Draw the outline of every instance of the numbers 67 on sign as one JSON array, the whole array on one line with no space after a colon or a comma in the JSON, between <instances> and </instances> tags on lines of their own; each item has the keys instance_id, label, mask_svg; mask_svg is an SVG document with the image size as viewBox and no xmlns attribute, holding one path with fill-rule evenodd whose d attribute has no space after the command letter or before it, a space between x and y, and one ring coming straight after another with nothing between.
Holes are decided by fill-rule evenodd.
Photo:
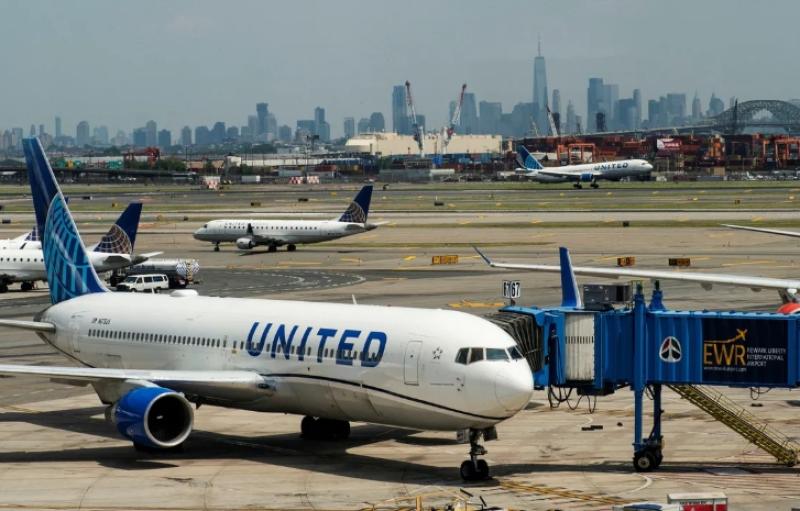
<instances>
[{"instance_id":1,"label":"numbers 67 on sign","mask_svg":"<svg viewBox=\"0 0 800 511\"><path fill-rule=\"evenodd\" d=\"M515 299L521 297L521 285L520 281L503 281L503 297L509 299Z\"/></svg>"}]
</instances>

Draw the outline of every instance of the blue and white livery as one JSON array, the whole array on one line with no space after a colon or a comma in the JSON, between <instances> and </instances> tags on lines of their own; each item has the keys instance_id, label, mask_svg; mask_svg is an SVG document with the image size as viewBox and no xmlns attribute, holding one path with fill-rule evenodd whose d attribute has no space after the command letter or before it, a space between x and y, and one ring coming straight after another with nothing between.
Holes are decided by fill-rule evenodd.
<instances>
[{"instance_id":1,"label":"blue and white livery","mask_svg":"<svg viewBox=\"0 0 800 511\"><path fill-rule=\"evenodd\" d=\"M288 251L295 251L297 245L323 242L365 232L375 228L381 223L373 224L367 223L373 187L367 184L359 192L342 215L334 219L318 221L310 220L267 220L245 219L224 219L210 221L194 233L195 239L214 243L215 251L219 250L220 243L235 243L240 250L248 250L260 245L267 246L270 252L276 251L279 246L286 246Z\"/></svg>"},{"instance_id":2,"label":"blue and white livery","mask_svg":"<svg viewBox=\"0 0 800 511\"><path fill-rule=\"evenodd\" d=\"M31 168L34 194L48 206L43 230L45 263L52 278L51 306L39 313L34 321L0 320L0 325L37 331L41 338L78 364L78 368L0 365L0 374L23 374L91 383L102 401L110 406L108 415L120 433L140 448L163 449L179 446L190 434L193 423L192 403L305 416L299 426L305 438L347 438L350 421L363 421L419 429L470 430L470 459L462 463L461 474L466 479L486 478L490 474L479 438L495 438L494 425L516 414L528 403L533 389L531 370L512 338L497 326L477 316L455 311L294 301L205 297L184 289L165 296L108 292L98 279L49 167ZM35 154L44 153L36 140L24 141Z\"/></svg>"},{"instance_id":3,"label":"blue and white livery","mask_svg":"<svg viewBox=\"0 0 800 511\"><path fill-rule=\"evenodd\" d=\"M649 174L653 169L652 164L642 159L621 160L587 164L569 165L558 167L544 167L524 146L519 145L517 149L518 153L518 160L522 165L515 170L515 175L544 183L561 182L574 182L575 188L582 188L582 183L589 182L592 188L599 188L597 181L601 179L610 180L617 180L627 177L637 178Z\"/></svg>"}]
</instances>

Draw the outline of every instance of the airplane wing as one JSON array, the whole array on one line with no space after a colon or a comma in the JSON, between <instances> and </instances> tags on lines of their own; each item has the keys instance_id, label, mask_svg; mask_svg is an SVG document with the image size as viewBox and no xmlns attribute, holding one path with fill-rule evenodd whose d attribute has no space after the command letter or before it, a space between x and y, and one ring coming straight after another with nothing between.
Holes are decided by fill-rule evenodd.
<instances>
[{"instance_id":1,"label":"airplane wing","mask_svg":"<svg viewBox=\"0 0 800 511\"><path fill-rule=\"evenodd\" d=\"M752 227L748 226L743 226L731 224L720 224L723 226L733 229L744 230L756 232L800 238L800 232L774 229Z\"/></svg>"},{"instance_id":2,"label":"airplane wing","mask_svg":"<svg viewBox=\"0 0 800 511\"><path fill-rule=\"evenodd\" d=\"M246 371L201 371L179 370L143 370L87 367L4 365L0 364L0 374L7 375L29 375L65 379L71 381L81 381L89 383L104 380L121 380L147 381L155 383L223 384L257 385L263 383L264 379L257 373Z\"/></svg>"},{"instance_id":3,"label":"airplane wing","mask_svg":"<svg viewBox=\"0 0 800 511\"><path fill-rule=\"evenodd\" d=\"M163 251L152 252L139 254L133 256L131 263L133 265L142 263L156 256L163 254Z\"/></svg>"},{"instance_id":4,"label":"airplane wing","mask_svg":"<svg viewBox=\"0 0 800 511\"><path fill-rule=\"evenodd\" d=\"M759 291L763 289L773 289L778 291L784 301L792 301L800 288L800 280L783 279L725 274L660 270L574 266L572 271L577 275L583 275L616 279L625 278L668 280L695 282L701 285L705 289L710 290L714 284L747 287L754 291ZM488 265L493 267L531 271L560 273L560 265L553 265L506 263L494 262L478 249L474 249Z\"/></svg>"},{"instance_id":5,"label":"airplane wing","mask_svg":"<svg viewBox=\"0 0 800 511\"><path fill-rule=\"evenodd\" d=\"M0 327L2 326L26 330L46 332L55 332L55 325L51 323L32 321L17 320L5 319L0 319Z\"/></svg>"},{"instance_id":6,"label":"airplane wing","mask_svg":"<svg viewBox=\"0 0 800 511\"><path fill-rule=\"evenodd\" d=\"M132 260L131 257L125 254L110 254L102 258L102 264L109 266L123 266L132 264Z\"/></svg>"}]
</instances>

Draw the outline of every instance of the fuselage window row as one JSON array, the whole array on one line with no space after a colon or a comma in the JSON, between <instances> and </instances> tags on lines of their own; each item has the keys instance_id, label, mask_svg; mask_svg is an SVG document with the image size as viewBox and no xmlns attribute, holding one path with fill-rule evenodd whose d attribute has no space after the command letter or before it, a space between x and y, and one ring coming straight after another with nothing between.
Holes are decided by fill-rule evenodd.
<instances>
[{"instance_id":1,"label":"fuselage window row","mask_svg":"<svg viewBox=\"0 0 800 511\"><path fill-rule=\"evenodd\" d=\"M170 344L178 344L205 347L227 348L227 340L188 336L178 336L170 334L162 334L135 332L119 331L115 330L107 331L96 329L90 329L87 335L91 338L101 338L139 342ZM370 354L356 350L348 351L341 351L331 348L325 348L321 354L322 358L337 359L347 359L365 361L374 361L378 359L377 353ZM246 346L244 341L233 341L232 349L244 350ZM492 350L502 352L502 357L494 354L489 355L490 360L500 359L507 360L504 350ZM296 346L290 346L289 355L300 355L302 351ZM314 349L311 345L305 349L304 356L311 357ZM479 351L475 351L474 357L483 356L483 348L472 348ZM276 355L284 351L281 345L276 347ZM267 344L264 351L269 353L272 348L272 344Z\"/></svg>"}]
</instances>

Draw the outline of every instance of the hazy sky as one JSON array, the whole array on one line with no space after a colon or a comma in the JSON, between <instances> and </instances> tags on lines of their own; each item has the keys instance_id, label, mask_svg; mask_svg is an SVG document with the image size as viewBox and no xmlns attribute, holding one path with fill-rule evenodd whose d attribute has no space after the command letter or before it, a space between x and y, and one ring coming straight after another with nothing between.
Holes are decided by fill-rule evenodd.
<instances>
[{"instance_id":1,"label":"hazy sky","mask_svg":"<svg viewBox=\"0 0 800 511\"><path fill-rule=\"evenodd\" d=\"M52 134L54 114L62 117L66 134L72 134L81 119L128 131L152 119L172 130L223 120L229 125L243 125L258 101L267 101L280 122L294 127L297 118L313 118L313 107L324 106L334 135L341 135L343 116L366 117L373 111L383 111L389 128L391 87L410 79L419 113L427 114L429 129L442 126L463 81L479 100L502 101L506 113L517 101L532 101L532 63L539 35L547 62L549 89L560 88L563 109L570 98L585 118L587 78L596 75L620 86L620 97L630 96L632 88L641 88L644 100L673 91L700 94L705 110L712 90L726 101L732 94L742 99L800 97L800 28L800 1L629 1L327 0L250 1L162 0L112 1L0 0L0 37L4 44L0 90L0 129L43 123Z\"/></svg>"}]
</instances>

